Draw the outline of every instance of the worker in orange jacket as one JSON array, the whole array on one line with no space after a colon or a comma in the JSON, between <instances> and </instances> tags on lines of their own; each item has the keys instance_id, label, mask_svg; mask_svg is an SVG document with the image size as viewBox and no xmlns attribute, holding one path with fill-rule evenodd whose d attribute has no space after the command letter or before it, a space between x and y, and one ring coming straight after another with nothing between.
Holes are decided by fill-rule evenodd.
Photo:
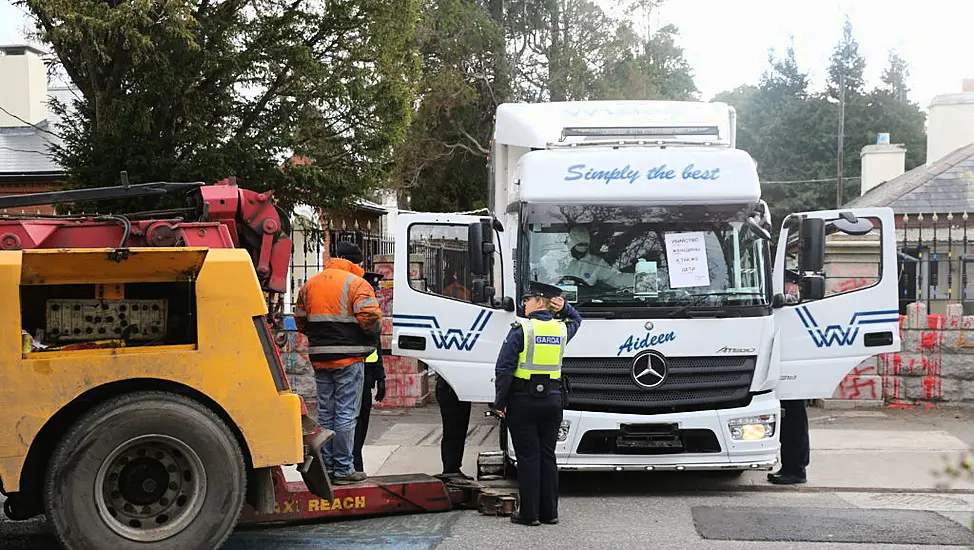
<instances>
[{"instance_id":1,"label":"worker in orange jacket","mask_svg":"<svg viewBox=\"0 0 974 550\"><path fill-rule=\"evenodd\" d=\"M335 256L327 261L324 270L310 278L300 291L296 303L294 316L297 329L309 338L308 354L315 372L320 426L335 432L334 437L325 445L323 453L327 468L336 486L354 483L365 480L366 474L355 470L353 460L354 433L363 392L364 360L375 350L382 314L372 287L363 277L365 273L361 265L363 258L361 249L355 243L337 242Z\"/></svg>"}]
</instances>

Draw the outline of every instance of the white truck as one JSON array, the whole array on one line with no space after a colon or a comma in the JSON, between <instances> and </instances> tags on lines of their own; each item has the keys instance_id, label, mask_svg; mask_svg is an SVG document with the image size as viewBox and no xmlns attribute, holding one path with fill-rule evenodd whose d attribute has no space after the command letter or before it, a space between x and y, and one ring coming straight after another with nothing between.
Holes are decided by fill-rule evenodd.
<instances>
[{"instance_id":1,"label":"white truck","mask_svg":"<svg viewBox=\"0 0 974 550\"><path fill-rule=\"evenodd\" d=\"M491 216L427 213L400 216L395 261L392 353L421 359L452 386L461 400L488 403L493 399L496 355L519 310L520 297L530 279L559 285L584 318L584 325L565 351L563 370L572 391L557 445L557 461L562 470L767 470L774 466L779 448L780 400L829 398L846 374L871 355L899 351L896 248L892 209L878 208L800 213L786 217L772 258L769 211L762 199L755 161L735 145L736 112L723 103L643 101L596 101L500 105L497 109L490 167ZM865 253L842 260L859 275L851 288L825 258L852 242ZM505 459L516 466L516 451L501 437Z\"/></svg>"}]
</instances>

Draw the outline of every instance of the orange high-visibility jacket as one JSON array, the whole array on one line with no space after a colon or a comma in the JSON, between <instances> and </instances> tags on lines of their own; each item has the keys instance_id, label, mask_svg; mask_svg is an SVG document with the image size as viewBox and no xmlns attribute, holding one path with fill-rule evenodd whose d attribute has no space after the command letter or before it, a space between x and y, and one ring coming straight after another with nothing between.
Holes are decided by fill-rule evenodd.
<instances>
[{"instance_id":1,"label":"orange high-visibility jacket","mask_svg":"<svg viewBox=\"0 0 974 550\"><path fill-rule=\"evenodd\" d=\"M344 367L362 361L375 350L382 314L372 287L363 277L365 270L347 260L339 258L328 259L323 271L311 277L300 290L294 310L294 317L298 330L307 335L309 342L309 357L315 369Z\"/></svg>"}]
</instances>

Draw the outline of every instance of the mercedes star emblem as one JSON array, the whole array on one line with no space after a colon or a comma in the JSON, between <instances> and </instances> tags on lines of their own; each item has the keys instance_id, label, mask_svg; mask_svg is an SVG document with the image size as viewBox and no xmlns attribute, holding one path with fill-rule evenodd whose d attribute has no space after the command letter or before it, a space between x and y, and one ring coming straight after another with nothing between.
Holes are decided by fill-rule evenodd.
<instances>
[{"instance_id":1,"label":"mercedes star emblem","mask_svg":"<svg viewBox=\"0 0 974 550\"><path fill-rule=\"evenodd\" d=\"M644 326L647 331L651 331L654 327L654 325L651 321L647 321Z\"/></svg>"},{"instance_id":2,"label":"mercedes star emblem","mask_svg":"<svg viewBox=\"0 0 974 550\"><path fill-rule=\"evenodd\" d=\"M637 385L643 388L650 389L660 386L666 379L668 372L667 362L663 356L657 352L653 351L648 351L634 357L632 365L632 376Z\"/></svg>"}]
</instances>

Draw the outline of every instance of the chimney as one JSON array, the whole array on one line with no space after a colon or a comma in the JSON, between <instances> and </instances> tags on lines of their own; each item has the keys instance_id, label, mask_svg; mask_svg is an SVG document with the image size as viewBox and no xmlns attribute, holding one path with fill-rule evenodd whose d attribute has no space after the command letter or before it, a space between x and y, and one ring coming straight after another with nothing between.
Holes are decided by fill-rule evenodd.
<instances>
[{"instance_id":1,"label":"chimney","mask_svg":"<svg viewBox=\"0 0 974 550\"><path fill-rule=\"evenodd\" d=\"M44 52L28 45L0 45L0 80L3 84L0 89L0 127L21 127L42 122L47 116L47 100L48 96L46 67L41 57Z\"/></svg>"},{"instance_id":2,"label":"chimney","mask_svg":"<svg viewBox=\"0 0 974 550\"><path fill-rule=\"evenodd\" d=\"M905 171L905 158L906 150L903 144L889 144L889 133L882 133L877 135L877 143L865 146L861 152L861 195L881 184L902 175Z\"/></svg>"},{"instance_id":3,"label":"chimney","mask_svg":"<svg viewBox=\"0 0 974 550\"><path fill-rule=\"evenodd\" d=\"M956 150L974 143L974 79L963 80L961 93L939 95L933 98L929 107L927 137L927 154L926 161L928 165L936 162Z\"/></svg>"}]
</instances>

